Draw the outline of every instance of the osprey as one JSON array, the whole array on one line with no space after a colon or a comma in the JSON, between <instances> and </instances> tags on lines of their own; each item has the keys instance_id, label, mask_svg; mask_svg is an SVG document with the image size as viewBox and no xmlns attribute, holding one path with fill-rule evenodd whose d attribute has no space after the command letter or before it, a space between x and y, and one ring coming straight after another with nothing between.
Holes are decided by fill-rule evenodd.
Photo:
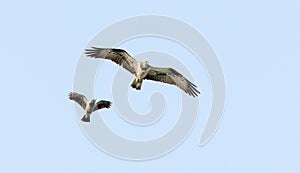
<instances>
[{"instance_id":1,"label":"osprey","mask_svg":"<svg viewBox=\"0 0 300 173\"><path fill-rule=\"evenodd\" d=\"M96 99L93 99L89 102L85 96L77 93L75 92L70 92L69 95L69 99L74 101L78 103L84 110L84 115L81 120L85 122L90 122L90 117L91 113L100 109L105 108L110 108L111 104L111 102L109 101L101 100L96 103Z\"/></svg>"},{"instance_id":2,"label":"osprey","mask_svg":"<svg viewBox=\"0 0 300 173\"><path fill-rule=\"evenodd\" d=\"M171 68L165 68L153 67L149 65L148 61L140 62L136 60L132 57L124 50L120 49L106 48L101 48L93 47L90 49L86 49L85 52L88 57L99 58L111 60L124 68L130 72L135 75L135 78L131 85L131 86L137 90L140 90L144 79L162 82L170 84L175 85L184 91L191 96L194 97L201 93L197 90L197 86L192 83L181 74L175 70Z\"/></svg>"}]
</instances>

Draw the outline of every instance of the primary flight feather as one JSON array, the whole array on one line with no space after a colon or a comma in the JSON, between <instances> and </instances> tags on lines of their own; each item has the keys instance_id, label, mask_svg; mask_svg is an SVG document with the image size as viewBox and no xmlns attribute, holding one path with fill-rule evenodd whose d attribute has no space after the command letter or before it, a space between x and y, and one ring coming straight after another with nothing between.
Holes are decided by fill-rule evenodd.
<instances>
[{"instance_id":1,"label":"primary flight feather","mask_svg":"<svg viewBox=\"0 0 300 173\"><path fill-rule=\"evenodd\" d=\"M107 48L101 48L93 47L90 49L86 49L85 52L88 57L106 59L110 60L116 63L135 75L135 78L131 85L134 89L140 90L144 79L156 81L174 85L178 87L191 96L195 97L200 93L197 89L196 85L192 83L181 74L175 70L171 68L165 68L153 67L148 64L148 61L140 62L136 60L128 54L125 50L121 49Z\"/></svg>"}]
</instances>

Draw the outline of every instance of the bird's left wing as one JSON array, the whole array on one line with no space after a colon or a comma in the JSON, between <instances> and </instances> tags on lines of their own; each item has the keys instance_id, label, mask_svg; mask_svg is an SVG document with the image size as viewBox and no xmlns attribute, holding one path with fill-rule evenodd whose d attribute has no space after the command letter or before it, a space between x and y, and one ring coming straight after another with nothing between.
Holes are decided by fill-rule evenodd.
<instances>
[{"instance_id":1,"label":"bird's left wing","mask_svg":"<svg viewBox=\"0 0 300 173\"><path fill-rule=\"evenodd\" d=\"M88 101L86 97L85 96L75 92L70 92L69 95L69 99L74 101L78 103L83 109L85 109L87 104L88 104Z\"/></svg>"},{"instance_id":2,"label":"bird's left wing","mask_svg":"<svg viewBox=\"0 0 300 173\"><path fill-rule=\"evenodd\" d=\"M110 108L111 104L111 102L109 101L101 100L97 102L93 110L94 111L104 108Z\"/></svg>"},{"instance_id":3,"label":"bird's left wing","mask_svg":"<svg viewBox=\"0 0 300 173\"><path fill-rule=\"evenodd\" d=\"M175 70L171 68L166 68L150 67L150 69L147 75L144 79L152 80L166 83L170 84L175 85L184 91L188 94L194 97L201 93L197 90L197 86L192 83L181 74Z\"/></svg>"}]
</instances>

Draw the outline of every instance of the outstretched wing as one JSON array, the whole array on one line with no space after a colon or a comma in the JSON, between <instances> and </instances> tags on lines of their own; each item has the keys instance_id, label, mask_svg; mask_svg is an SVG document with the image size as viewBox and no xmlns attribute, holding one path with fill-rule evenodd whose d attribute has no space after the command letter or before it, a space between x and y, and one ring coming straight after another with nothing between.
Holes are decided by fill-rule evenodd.
<instances>
[{"instance_id":1,"label":"outstretched wing","mask_svg":"<svg viewBox=\"0 0 300 173\"><path fill-rule=\"evenodd\" d=\"M128 54L125 50L119 49L105 48L101 48L91 47L91 49L86 49L85 52L87 56L95 58L109 59L126 69L133 74L135 74L136 73L137 61Z\"/></svg>"},{"instance_id":2,"label":"outstretched wing","mask_svg":"<svg viewBox=\"0 0 300 173\"><path fill-rule=\"evenodd\" d=\"M178 86L178 87L184 91L188 94L194 97L201 93L197 90L197 86L192 83L181 74L175 70L171 68L164 68L150 67L150 69L147 75L144 79L152 80L166 83Z\"/></svg>"},{"instance_id":3,"label":"outstretched wing","mask_svg":"<svg viewBox=\"0 0 300 173\"><path fill-rule=\"evenodd\" d=\"M101 100L97 102L93 110L94 111L104 108L110 108L111 104L111 102L109 101Z\"/></svg>"},{"instance_id":4,"label":"outstretched wing","mask_svg":"<svg viewBox=\"0 0 300 173\"><path fill-rule=\"evenodd\" d=\"M69 99L74 101L78 103L83 109L85 109L87 104L88 104L88 101L86 97L85 96L75 92L70 92L69 95Z\"/></svg>"}]
</instances>

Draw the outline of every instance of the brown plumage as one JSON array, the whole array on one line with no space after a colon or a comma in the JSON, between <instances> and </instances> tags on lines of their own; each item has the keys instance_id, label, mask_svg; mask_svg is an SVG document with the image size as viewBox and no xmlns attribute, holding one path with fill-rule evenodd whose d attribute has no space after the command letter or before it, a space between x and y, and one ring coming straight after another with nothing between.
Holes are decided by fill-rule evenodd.
<instances>
[{"instance_id":1,"label":"brown plumage","mask_svg":"<svg viewBox=\"0 0 300 173\"><path fill-rule=\"evenodd\" d=\"M165 83L177 86L191 96L195 97L201 93L197 90L197 86L184 77L184 76L175 70L171 68L165 68L153 67L148 64L148 61L140 62L136 60L132 57L124 50L120 49L106 48L99 48L93 47L90 49L86 49L86 54L88 57L97 58L107 59L112 61L123 67L136 76L134 80L131 85L134 89L140 90L142 85L143 80L146 79Z\"/></svg>"}]
</instances>

